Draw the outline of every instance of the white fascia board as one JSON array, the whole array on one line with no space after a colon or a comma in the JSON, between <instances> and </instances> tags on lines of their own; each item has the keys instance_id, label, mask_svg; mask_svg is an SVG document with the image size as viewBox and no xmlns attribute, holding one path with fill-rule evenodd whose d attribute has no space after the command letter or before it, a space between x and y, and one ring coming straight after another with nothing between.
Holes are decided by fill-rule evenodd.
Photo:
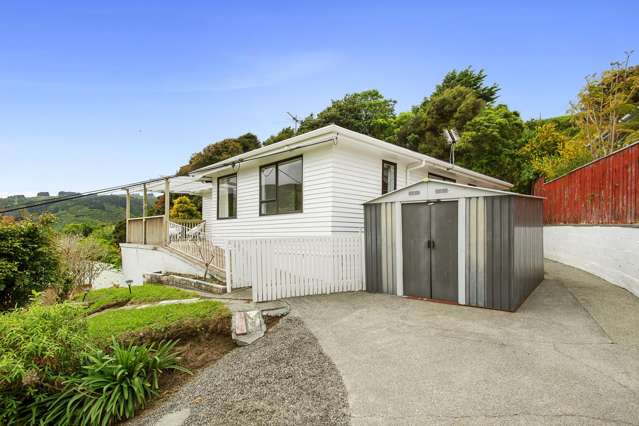
<instances>
[{"instance_id":1,"label":"white fascia board","mask_svg":"<svg viewBox=\"0 0 639 426\"><path fill-rule=\"evenodd\" d=\"M284 153L288 150L316 138L336 133L335 128L339 126L329 125L282 141L258 148L201 168L194 170L189 174L198 177L205 176L213 171L216 173L220 170L219 166L241 160L246 160L263 155L270 154Z\"/></svg>"},{"instance_id":2,"label":"white fascia board","mask_svg":"<svg viewBox=\"0 0 639 426\"><path fill-rule=\"evenodd\" d=\"M422 161L429 165L445 171L452 172L486 183L504 188L511 188L513 184L461 167L446 162L366 135L332 124L270 145L247 152L193 171L190 175L198 178L217 173L230 167L219 168L222 165L236 161L245 160L267 154L276 154L280 150L283 154L288 150L322 136L333 135L338 136L338 142L363 143L383 151L395 154L395 155L416 161ZM340 140L339 136L345 136Z\"/></svg>"}]
</instances>

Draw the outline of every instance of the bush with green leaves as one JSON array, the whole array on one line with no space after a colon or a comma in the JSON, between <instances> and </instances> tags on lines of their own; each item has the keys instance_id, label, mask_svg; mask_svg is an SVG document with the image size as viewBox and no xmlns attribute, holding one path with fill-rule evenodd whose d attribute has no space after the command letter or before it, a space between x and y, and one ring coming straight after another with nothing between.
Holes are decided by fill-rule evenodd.
<instances>
[{"instance_id":1,"label":"bush with green leaves","mask_svg":"<svg viewBox=\"0 0 639 426\"><path fill-rule=\"evenodd\" d=\"M37 220L23 220L12 222L0 222L0 311L22 306L28 303L34 292L41 291L58 279L59 257L53 239L52 220L51 216L42 216Z\"/></svg>"},{"instance_id":2,"label":"bush with green leaves","mask_svg":"<svg viewBox=\"0 0 639 426\"><path fill-rule=\"evenodd\" d=\"M133 417L137 409L144 407L149 398L157 395L159 387L158 376L166 370L177 370L189 373L178 364L179 358L174 350L175 342L166 342L158 345L142 346L123 346L114 339L108 353L98 349L87 358L81 374L65 381L63 391L35 404L34 412L43 413L39 423L47 425L105 425Z\"/></svg>"},{"instance_id":3,"label":"bush with green leaves","mask_svg":"<svg viewBox=\"0 0 639 426\"><path fill-rule=\"evenodd\" d=\"M11 424L23 417L28 405L55 392L63 381L77 372L81 365L83 354L90 342L84 317L85 313L84 309L74 304L65 303L48 306L36 304L0 315L0 424Z\"/></svg>"},{"instance_id":4,"label":"bush with green leaves","mask_svg":"<svg viewBox=\"0 0 639 426\"><path fill-rule=\"evenodd\" d=\"M70 303L63 303L50 306L36 304L0 315L0 425L43 425L110 424L133 416L136 410L143 407L149 398L157 394L159 386L158 377L162 372L169 370L189 372L178 365L179 357L174 348L176 342L133 346L123 346L113 338L111 346L105 350L96 347L93 340L87 332L86 310L79 305Z\"/></svg>"}]
</instances>

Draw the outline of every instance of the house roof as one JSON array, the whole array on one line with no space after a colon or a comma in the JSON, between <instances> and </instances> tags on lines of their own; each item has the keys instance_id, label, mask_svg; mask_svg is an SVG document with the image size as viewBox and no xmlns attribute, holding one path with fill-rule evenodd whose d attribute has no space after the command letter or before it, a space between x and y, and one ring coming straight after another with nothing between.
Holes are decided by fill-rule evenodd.
<instances>
[{"instance_id":1,"label":"house roof","mask_svg":"<svg viewBox=\"0 0 639 426\"><path fill-rule=\"evenodd\" d=\"M364 143L376 149L389 152L401 157L421 163L443 171L453 172L486 183L505 188L513 187L511 183L482 174L405 148L332 124L273 144L262 147L198 169L190 173L190 176L201 178L207 175L243 162L283 153L322 143L345 141L349 143L354 141L358 143Z\"/></svg>"},{"instance_id":2,"label":"house roof","mask_svg":"<svg viewBox=\"0 0 639 426\"><path fill-rule=\"evenodd\" d=\"M387 202L412 200L416 201L429 200L433 200L452 199L470 197L507 195L530 198L544 199L544 197L540 197L512 192L445 181L434 179L426 178L420 181L402 188L392 191L368 201L363 204L373 204ZM450 190L440 191L442 188L450 188Z\"/></svg>"}]
</instances>

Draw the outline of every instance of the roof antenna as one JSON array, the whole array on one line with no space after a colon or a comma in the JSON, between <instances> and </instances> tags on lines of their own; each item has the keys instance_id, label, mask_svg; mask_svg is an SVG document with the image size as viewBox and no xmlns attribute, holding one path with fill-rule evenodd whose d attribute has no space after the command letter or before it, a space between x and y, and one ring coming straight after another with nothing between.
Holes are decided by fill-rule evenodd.
<instances>
[{"instance_id":1,"label":"roof antenna","mask_svg":"<svg viewBox=\"0 0 639 426\"><path fill-rule=\"evenodd\" d=\"M302 119L301 119L297 116L289 112L286 112L287 115L293 120L294 124L294 133L297 134L298 128L301 123L302 123Z\"/></svg>"},{"instance_id":2,"label":"roof antenna","mask_svg":"<svg viewBox=\"0 0 639 426\"><path fill-rule=\"evenodd\" d=\"M458 132L453 127L449 129L443 129L443 133L447 141L447 145L450 145L450 152L449 161L453 166L455 163L455 144L459 141L459 137Z\"/></svg>"}]
</instances>

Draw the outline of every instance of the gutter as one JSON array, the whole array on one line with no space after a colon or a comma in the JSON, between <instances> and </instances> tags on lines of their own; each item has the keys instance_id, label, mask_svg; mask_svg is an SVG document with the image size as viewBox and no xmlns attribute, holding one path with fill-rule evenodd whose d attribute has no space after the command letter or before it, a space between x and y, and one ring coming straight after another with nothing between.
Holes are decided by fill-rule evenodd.
<instances>
[{"instance_id":1,"label":"gutter","mask_svg":"<svg viewBox=\"0 0 639 426\"><path fill-rule=\"evenodd\" d=\"M233 160L228 160L215 166L211 165L206 168L202 168L189 173L189 176L196 178L200 181L206 181L208 175L226 167L235 167L235 166L246 162L253 161L294 151L300 149L309 147L329 142L336 144L338 139L339 134L335 134L335 136L325 139L301 145L294 146L299 141L291 143L280 148L266 153L262 155L254 156L253 157L249 156Z\"/></svg>"},{"instance_id":2,"label":"gutter","mask_svg":"<svg viewBox=\"0 0 639 426\"><path fill-rule=\"evenodd\" d=\"M409 166L406 167L405 176L405 186L409 186L409 180L408 180L410 172L423 168L427 166L427 163L425 159L423 159L416 165L411 167Z\"/></svg>"}]
</instances>

